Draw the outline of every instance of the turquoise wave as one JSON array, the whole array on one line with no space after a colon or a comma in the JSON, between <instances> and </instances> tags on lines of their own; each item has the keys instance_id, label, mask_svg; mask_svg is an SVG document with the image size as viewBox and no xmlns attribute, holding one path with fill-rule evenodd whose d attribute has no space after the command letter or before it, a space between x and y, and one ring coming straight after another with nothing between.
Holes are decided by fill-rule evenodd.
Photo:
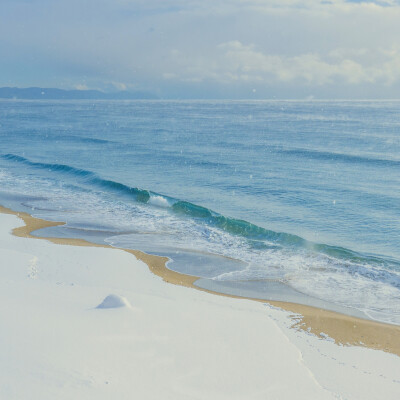
<instances>
[{"instance_id":1,"label":"turquoise wave","mask_svg":"<svg viewBox=\"0 0 400 400\"><path fill-rule=\"evenodd\" d=\"M1 155L3 159L20 163L30 167L38 168L46 171L67 174L77 178L83 179L85 183L94 185L98 187L112 191L114 191L134 197L139 202L147 203L150 198L150 192L142 189L131 187L115 181L103 179L93 172L63 164L46 163L38 162L34 162L20 156L12 154Z\"/></svg>"},{"instance_id":2,"label":"turquoise wave","mask_svg":"<svg viewBox=\"0 0 400 400\"><path fill-rule=\"evenodd\" d=\"M384 258L361 254L346 248L324 244L315 243L293 234L282 232L276 232L256 225L250 222L225 216L205 207L148 190L130 186L111 180L103 179L94 172L63 164L35 162L21 156L12 154L5 154L0 157L6 160L22 164L32 168L37 168L53 173L68 175L84 184L93 186L111 192L126 196L131 200L157 207L158 202L152 203L152 199L163 199L163 205L168 207L173 213L194 219L200 223L220 229L233 235L240 236L254 243L254 247L260 247L262 242L267 248L288 247L305 249L349 262L394 268L396 270L400 270L400 263L394 260L388 260Z\"/></svg>"}]
</instances>

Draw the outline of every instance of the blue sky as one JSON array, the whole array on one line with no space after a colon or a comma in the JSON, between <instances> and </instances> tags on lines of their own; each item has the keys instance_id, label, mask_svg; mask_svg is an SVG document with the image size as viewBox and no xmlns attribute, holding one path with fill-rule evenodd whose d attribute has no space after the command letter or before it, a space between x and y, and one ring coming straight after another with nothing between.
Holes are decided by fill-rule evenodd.
<instances>
[{"instance_id":1,"label":"blue sky","mask_svg":"<svg viewBox=\"0 0 400 400\"><path fill-rule=\"evenodd\" d=\"M400 3L394 0L369 1L317 0L86 0L0 0L0 86L45 86L67 88L113 90L146 90L164 98L400 98Z\"/></svg>"}]
</instances>

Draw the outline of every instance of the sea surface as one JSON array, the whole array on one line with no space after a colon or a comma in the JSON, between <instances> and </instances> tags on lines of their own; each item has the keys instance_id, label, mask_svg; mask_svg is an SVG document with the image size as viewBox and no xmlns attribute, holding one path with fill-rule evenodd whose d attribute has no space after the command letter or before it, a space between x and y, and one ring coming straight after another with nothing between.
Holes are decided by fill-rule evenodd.
<instances>
[{"instance_id":1,"label":"sea surface","mask_svg":"<svg viewBox=\"0 0 400 400\"><path fill-rule=\"evenodd\" d=\"M296 301L317 305L326 304L373 319L400 324L400 102L390 101L63 101L34 101L0 100L0 204L29 212L38 217L67 222L67 226L53 229L53 235L88 238L92 240L169 256L168 268L202 277L199 285L217 290L256 297Z\"/></svg>"}]
</instances>

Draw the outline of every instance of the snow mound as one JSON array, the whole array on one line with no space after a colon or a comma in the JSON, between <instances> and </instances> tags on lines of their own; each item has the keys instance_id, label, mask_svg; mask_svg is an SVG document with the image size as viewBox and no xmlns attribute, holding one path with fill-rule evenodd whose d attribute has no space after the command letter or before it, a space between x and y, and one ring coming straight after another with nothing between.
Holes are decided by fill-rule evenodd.
<instances>
[{"instance_id":1,"label":"snow mound","mask_svg":"<svg viewBox=\"0 0 400 400\"><path fill-rule=\"evenodd\" d=\"M101 304L99 304L96 308L102 309L109 308L132 307L130 305L130 304L127 299L121 296L110 294L103 300Z\"/></svg>"}]
</instances>

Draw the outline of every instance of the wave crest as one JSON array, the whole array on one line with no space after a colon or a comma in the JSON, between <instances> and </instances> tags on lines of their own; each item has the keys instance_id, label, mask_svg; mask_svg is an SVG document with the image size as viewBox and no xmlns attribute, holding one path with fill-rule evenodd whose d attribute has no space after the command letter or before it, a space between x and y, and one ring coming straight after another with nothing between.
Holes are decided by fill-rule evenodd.
<instances>
[{"instance_id":1,"label":"wave crest","mask_svg":"<svg viewBox=\"0 0 400 400\"><path fill-rule=\"evenodd\" d=\"M232 235L241 237L254 244L254 248L260 248L260 244L269 248L277 247L298 248L348 262L373 266L387 266L391 269L400 270L400 263L380 257L365 255L341 247L310 242L299 236L283 232L277 232L258 226L247 221L228 217L202 206L144 189L129 186L119 182L104 179L93 172L63 164L34 162L16 154L6 154L1 156L5 160L17 162L32 168L37 168L60 174L69 175L86 185L94 186L103 190L127 197L131 200L159 207L168 208L172 212L195 220L200 223L220 229ZM398 285L396 278L394 284Z\"/></svg>"}]
</instances>

